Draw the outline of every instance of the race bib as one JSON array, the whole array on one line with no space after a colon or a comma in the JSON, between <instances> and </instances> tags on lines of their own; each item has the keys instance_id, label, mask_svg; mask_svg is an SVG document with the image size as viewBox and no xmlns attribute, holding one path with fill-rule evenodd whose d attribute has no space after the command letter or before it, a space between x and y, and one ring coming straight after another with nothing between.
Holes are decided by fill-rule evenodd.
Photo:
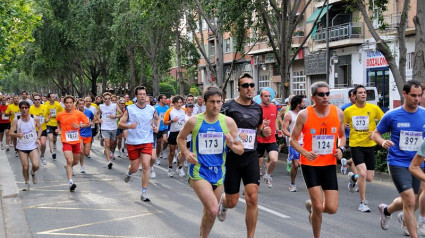
<instances>
[{"instance_id":1,"label":"race bib","mask_svg":"<svg viewBox=\"0 0 425 238\"><path fill-rule=\"evenodd\" d=\"M247 135L246 139L242 142L244 147L244 149L254 149L256 136L256 130L250 129L246 129L240 128L239 130L238 128L239 134L245 133Z\"/></svg>"},{"instance_id":2,"label":"race bib","mask_svg":"<svg viewBox=\"0 0 425 238\"><path fill-rule=\"evenodd\" d=\"M198 136L198 143L199 153L202 154L222 154L223 152L224 145L223 134L222 132L210 132L208 133L199 133Z\"/></svg>"},{"instance_id":3,"label":"race bib","mask_svg":"<svg viewBox=\"0 0 425 238\"><path fill-rule=\"evenodd\" d=\"M160 120L163 121L164 121L164 119L165 113L160 113L159 116Z\"/></svg>"},{"instance_id":4,"label":"race bib","mask_svg":"<svg viewBox=\"0 0 425 238\"><path fill-rule=\"evenodd\" d=\"M312 138L312 151L320 155L326 155L331 154L333 153L334 145L334 135L313 135Z\"/></svg>"},{"instance_id":5,"label":"race bib","mask_svg":"<svg viewBox=\"0 0 425 238\"><path fill-rule=\"evenodd\" d=\"M23 132L23 137L21 138L21 142L24 143L29 143L34 141L35 140L36 140L35 132L33 131L29 131L27 132Z\"/></svg>"},{"instance_id":6,"label":"race bib","mask_svg":"<svg viewBox=\"0 0 425 238\"><path fill-rule=\"evenodd\" d=\"M367 116L353 116L352 119L352 124L354 129L360 131L370 130L369 129L369 117Z\"/></svg>"},{"instance_id":7,"label":"race bib","mask_svg":"<svg viewBox=\"0 0 425 238\"><path fill-rule=\"evenodd\" d=\"M57 116L56 111L56 109L50 109L51 118L52 117L56 117Z\"/></svg>"},{"instance_id":8,"label":"race bib","mask_svg":"<svg viewBox=\"0 0 425 238\"><path fill-rule=\"evenodd\" d=\"M7 116L4 114L2 114L2 118L1 116L2 120L9 120L9 116Z\"/></svg>"},{"instance_id":9,"label":"race bib","mask_svg":"<svg viewBox=\"0 0 425 238\"><path fill-rule=\"evenodd\" d=\"M181 130L182 129L185 122L183 121L179 121L175 123L175 129L177 130Z\"/></svg>"},{"instance_id":10,"label":"race bib","mask_svg":"<svg viewBox=\"0 0 425 238\"><path fill-rule=\"evenodd\" d=\"M38 117L40 124L44 124L45 119L44 116L40 116Z\"/></svg>"},{"instance_id":11,"label":"race bib","mask_svg":"<svg viewBox=\"0 0 425 238\"><path fill-rule=\"evenodd\" d=\"M78 141L79 139L78 131L74 130L75 131L67 131L66 134L66 141L69 142Z\"/></svg>"},{"instance_id":12,"label":"race bib","mask_svg":"<svg viewBox=\"0 0 425 238\"><path fill-rule=\"evenodd\" d=\"M412 131L403 131L403 129L400 133L399 148L404 151L417 151L422 143L423 141L422 132Z\"/></svg>"}]
</instances>

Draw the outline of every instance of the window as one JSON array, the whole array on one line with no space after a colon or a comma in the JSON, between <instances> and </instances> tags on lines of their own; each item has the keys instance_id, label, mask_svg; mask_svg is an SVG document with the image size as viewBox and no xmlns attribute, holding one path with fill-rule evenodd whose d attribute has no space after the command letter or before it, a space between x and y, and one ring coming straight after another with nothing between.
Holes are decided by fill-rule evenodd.
<instances>
[{"instance_id":1,"label":"window","mask_svg":"<svg viewBox=\"0 0 425 238\"><path fill-rule=\"evenodd\" d=\"M259 84L258 88L261 92L262 89L266 87L270 87L270 80L268 75L262 75L264 76L260 76L259 80Z\"/></svg>"},{"instance_id":2,"label":"window","mask_svg":"<svg viewBox=\"0 0 425 238\"><path fill-rule=\"evenodd\" d=\"M273 66L273 76L280 76L280 67L276 62Z\"/></svg>"},{"instance_id":3,"label":"window","mask_svg":"<svg viewBox=\"0 0 425 238\"><path fill-rule=\"evenodd\" d=\"M293 72L293 78L292 91L293 91L295 95L306 95L306 76L305 76L303 71L297 71Z\"/></svg>"},{"instance_id":4,"label":"window","mask_svg":"<svg viewBox=\"0 0 425 238\"><path fill-rule=\"evenodd\" d=\"M407 70L411 70L413 69L414 63L415 52L409 52L411 53L407 53L406 60L406 68Z\"/></svg>"},{"instance_id":5,"label":"window","mask_svg":"<svg viewBox=\"0 0 425 238\"><path fill-rule=\"evenodd\" d=\"M231 51L231 38L226 39L224 40L225 50L225 51L223 52L228 53Z\"/></svg>"}]
</instances>

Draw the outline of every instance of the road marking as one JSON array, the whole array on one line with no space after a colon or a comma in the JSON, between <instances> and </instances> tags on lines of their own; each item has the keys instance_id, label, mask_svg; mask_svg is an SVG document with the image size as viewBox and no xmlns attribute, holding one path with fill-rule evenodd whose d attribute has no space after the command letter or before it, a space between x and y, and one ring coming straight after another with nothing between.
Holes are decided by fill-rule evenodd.
<instances>
[{"instance_id":1,"label":"road marking","mask_svg":"<svg viewBox=\"0 0 425 238\"><path fill-rule=\"evenodd\" d=\"M291 217L278 212L271 209L265 207L261 205L258 205L258 209L262 210L269 213L285 219L291 218ZM239 198L239 201L245 203L246 205L246 203L245 199Z\"/></svg>"},{"instance_id":2,"label":"road marking","mask_svg":"<svg viewBox=\"0 0 425 238\"><path fill-rule=\"evenodd\" d=\"M55 207L41 206L39 207L34 207L35 210L35 208L40 209L46 209L63 210L82 210L99 211L114 211L127 212L131 212L135 210L113 209L104 209L98 208L100 209L89 208L81 207L83 208L73 207Z\"/></svg>"}]
</instances>

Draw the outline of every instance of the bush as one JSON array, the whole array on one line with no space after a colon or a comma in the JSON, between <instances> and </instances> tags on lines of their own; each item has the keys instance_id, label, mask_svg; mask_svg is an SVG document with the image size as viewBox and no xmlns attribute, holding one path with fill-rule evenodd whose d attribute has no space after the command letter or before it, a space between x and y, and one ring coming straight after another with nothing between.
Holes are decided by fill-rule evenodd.
<instances>
[{"instance_id":1,"label":"bush","mask_svg":"<svg viewBox=\"0 0 425 238\"><path fill-rule=\"evenodd\" d=\"M191 89L190 87L189 93L193 95L195 97L199 96L200 94L200 92L198 88L192 87Z\"/></svg>"},{"instance_id":2,"label":"bush","mask_svg":"<svg viewBox=\"0 0 425 238\"><path fill-rule=\"evenodd\" d=\"M159 90L161 94L166 94L168 98L169 97L176 94L176 90L175 89L171 84L167 83L160 83L159 86Z\"/></svg>"},{"instance_id":3,"label":"bush","mask_svg":"<svg viewBox=\"0 0 425 238\"><path fill-rule=\"evenodd\" d=\"M381 172L388 173L387 159L388 151L381 146L379 145L377 145L375 149L375 171ZM386 140L389 140L390 138L390 133L386 133L381 136Z\"/></svg>"}]
</instances>

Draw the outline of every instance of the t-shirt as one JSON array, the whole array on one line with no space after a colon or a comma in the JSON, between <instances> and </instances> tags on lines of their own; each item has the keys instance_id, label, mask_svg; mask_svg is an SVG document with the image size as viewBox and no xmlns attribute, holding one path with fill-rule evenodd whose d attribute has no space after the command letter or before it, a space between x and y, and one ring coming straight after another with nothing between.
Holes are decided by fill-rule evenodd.
<instances>
[{"instance_id":1,"label":"t-shirt","mask_svg":"<svg viewBox=\"0 0 425 238\"><path fill-rule=\"evenodd\" d=\"M38 108L33 105L32 105L29 110L29 113L35 117L37 117L38 118L41 125L43 131L47 129L46 122L47 117L48 119L48 110L46 106L44 105L40 105ZM38 131L38 128L37 129Z\"/></svg>"},{"instance_id":2,"label":"t-shirt","mask_svg":"<svg viewBox=\"0 0 425 238\"><path fill-rule=\"evenodd\" d=\"M73 128L73 123L79 124L83 123L84 124L89 123L88 117L83 114L83 113L79 111L74 109L69 113L65 111L60 112L55 119L60 123L61 131L62 129L61 138L62 143L75 144L76 144L80 143L81 139L79 134L80 128L76 129Z\"/></svg>"},{"instance_id":3,"label":"t-shirt","mask_svg":"<svg viewBox=\"0 0 425 238\"><path fill-rule=\"evenodd\" d=\"M6 113L8 114L12 114L8 117L10 118L10 122L12 123L14 118L16 117L14 116L20 116L21 113L20 112L19 105L11 104L7 106Z\"/></svg>"},{"instance_id":4,"label":"t-shirt","mask_svg":"<svg viewBox=\"0 0 425 238\"><path fill-rule=\"evenodd\" d=\"M257 137L258 143L272 143L276 142L276 137L275 133L276 129L276 121L277 113L278 113L276 105L272 104L267 105L269 106L263 106L265 105L261 104L261 107L263 111L263 122L264 120L268 120L270 121L269 125L271 129L271 135L268 137L263 137L259 135Z\"/></svg>"},{"instance_id":5,"label":"t-shirt","mask_svg":"<svg viewBox=\"0 0 425 238\"><path fill-rule=\"evenodd\" d=\"M382 134L389 132L391 132L390 140L394 143L394 146L389 147L388 151L387 162L390 165L408 168L412 160L423 141L425 133L425 109L419 107L415 113L407 112L402 106L390 111L385 114L377 126L377 131Z\"/></svg>"},{"instance_id":6,"label":"t-shirt","mask_svg":"<svg viewBox=\"0 0 425 238\"><path fill-rule=\"evenodd\" d=\"M226 161L226 165L244 165L249 163L254 160L258 159L258 153L256 152L257 146L257 130L259 126L263 123L263 112L260 105L254 102L249 105L243 105L238 103L234 100L231 100L223 104L222 109L222 113L234 119L237 125L239 132L239 134L244 133L247 135L246 140L242 141L244 148L244 153L240 156L236 154L230 150L228 152L228 156Z\"/></svg>"},{"instance_id":7,"label":"t-shirt","mask_svg":"<svg viewBox=\"0 0 425 238\"><path fill-rule=\"evenodd\" d=\"M116 119L111 119L110 116L112 115L116 115L117 113L117 106L115 103L111 103L108 105L104 104L100 104L99 107L101 115L102 122L101 123L101 129L104 130L117 130L118 127L116 121L118 120Z\"/></svg>"},{"instance_id":8,"label":"t-shirt","mask_svg":"<svg viewBox=\"0 0 425 238\"><path fill-rule=\"evenodd\" d=\"M348 123L350 127L350 133L349 137L350 141L349 140L350 147L371 147L377 145L370 137L371 133L376 129L376 120L380 120L384 114L382 110L378 106L368 103L366 103L364 107L360 108L355 104L347 108L344 112L344 124Z\"/></svg>"},{"instance_id":9,"label":"t-shirt","mask_svg":"<svg viewBox=\"0 0 425 238\"><path fill-rule=\"evenodd\" d=\"M158 104L155 106L155 110L156 110L158 115L160 119L160 124L159 131L163 131L168 129L168 126L163 123L164 122L164 118L165 114L169 108L169 106L165 105L164 106L160 106L160 104Z\"/></svg>"},{"instance_id":10,"label":"t-shirt","mask_svg":"<svg viewBox=\"0 0 425 238\"><path fill-rule=\"evenodd\" d=\"M153 143L154 139L153 138L153 131L152 122L154 117L155 111L154 107L146 103L144 108L140 108L136 103L127 107L128 119L127 124L131 124L135 122L137 123L135 129L130 129L132 128L127 129L128 133L127 137L126 144L133 145L140 145L144 144Z\"/></svg>"},{"instance_id":11,"label":"t-shirt","mask_svg":"<svg viewBox=\"0 0 425 238\"><path fill-rule=\"evenodd\" d=\"M80 129L80 133L81 137L83 137L87 138L92 137L92 132L91 127L85 127ZM84 115L89 119L89 123L90 122L94 120L94 115L91 110L90 110L86 108L84 110Z\"/></svg>"},{"instance_id":12,"label":"t-shirt","mask_svg":"<svg viewBox=\"0 0 425 238\"><path fill-rule=\"evenodd\" d=\"M130 101L125 102L125 105L128 106L133 104L133 102L129 100Z\"/></svg>"},{"instance_id":13,"label":"t-shirt","mask_svg":"<svg viewBox=\"0 0 425 238\"><path fill-rule=\"evenodd\" d=\"M178 118L178 121L176 122L172 122L170 125L169 133L170 132L178 132L183 128L185 121L185 112L182 108L178 110L173 107L167 110L164 116L164 121L174 120L174 118Z\"/></svg>"},{"instance_id":14,"label":"t-shirt","mask_svg":"<svg viewBox=\"0 0 425 238\"><path fill-rule=\"evenodd\" d=\"M352 102L345 104L341 106L341 110L343 111L354 104L350 103ZM345 135L347 139L349 138L350 130L349 126L348 128L345 129Z\"/></svg>"},{"instance_id":15,"label":"t-shirt","mask_svg":"<svg viewBox=\"0 0 425 238\"><path fill-rule=\"evenodd\" d=\"M47 122L47 126L57 126L57 115L64 110L60 103L56 101L55 100L53 104L52 105L50 101L48 101L45 105L47 106L48 112L50 115L50 119L48 123Z\"/></svg>"},{"instance_id":16,"label":"t-shirt","mask_svg":"<svg viewBox=\"0 0 425 238\"><path fill-rule=\"evenodd\" d=\"M0 124L3 124L10 123L10 118L4 114L6 111L8 107L8 105L4 105L0 104Z\"/></svg>"},{"instance_id":17,"label":"t-shirt","mask_svg":"<svg viewBox=\"0 0 425 238\"><path fill-rule=\"evenodd\" d=\"M206 111L206 106L204 105L200 106L197 104L195 104L193 110L193 115L196 115L202 113Z\"/></svg>"}]
</instances>

